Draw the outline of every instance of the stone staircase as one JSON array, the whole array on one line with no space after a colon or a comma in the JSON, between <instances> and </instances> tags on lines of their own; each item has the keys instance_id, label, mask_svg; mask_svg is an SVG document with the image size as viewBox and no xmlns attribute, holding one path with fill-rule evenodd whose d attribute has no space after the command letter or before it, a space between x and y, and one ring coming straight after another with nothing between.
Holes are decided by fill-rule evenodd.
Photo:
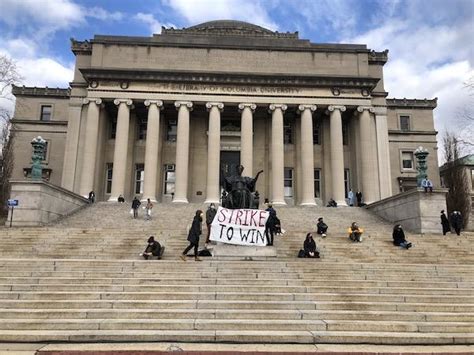
<instances>
[{"instance_id":1,"label":"stone staircase","mask_svg":"<svg viewBox=\"0 0 474 355\"><path fill-rule=\"evenodd\" d=\"M407 235L415 247L409 250L396 249L391 243L391 226L363 209L353 208L278 208L278 214L287 233L276 238L277 258L256 258L248 262L237 256L232 258L204 258L203 262L182 261L177 257L186 244L186 232L196 209L205 209L202 205L156 205L152 221L131 218L128 205L99 203L53 225L42 228L0 228L0 342L59 342L134 341L275 343L461 344L474 344L474 257L473 234L441 236L437 235ZM315 238L323 258L317 260L296 259L307 231L313 231L318 216L323 216L330 229L327 239ZM162 261L144 261L138 256L150 234L167 247ZM367 231L361 244L350 243L344 232L352 221L356 221Z\"/></svg>"}]
</instances>

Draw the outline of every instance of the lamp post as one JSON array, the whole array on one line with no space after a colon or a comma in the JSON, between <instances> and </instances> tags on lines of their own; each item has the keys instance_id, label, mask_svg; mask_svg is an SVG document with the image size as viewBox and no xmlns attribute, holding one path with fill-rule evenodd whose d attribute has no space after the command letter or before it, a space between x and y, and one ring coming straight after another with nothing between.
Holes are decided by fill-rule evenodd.
<instances>
[{"instance_id":1,"label":"lamp post","mask_svg":"<svg viewBox=\"0 0 474 355\"><path fill-rule=\"evenodd\" d=\"M417 166L416 168L418 172L417 177L417 187L421 187L421 181L427 177L427 164L426 159L429 154L429 153L426 149L421 146L414 151L414 154L417 160Z\"/></svg>"},{"instance_id":2,"label":"lamp post","mask_svg":"<svg viewBox=\"0 0 474 355\"><path fill-rule=\"evenodd\" d=\"M31 141L31 144L33 148L32 161L31 178L34 180L42 180L42 167L41 163L44 159L44 157L46 142L40 135Z\"/></svg>"}]
</instances>

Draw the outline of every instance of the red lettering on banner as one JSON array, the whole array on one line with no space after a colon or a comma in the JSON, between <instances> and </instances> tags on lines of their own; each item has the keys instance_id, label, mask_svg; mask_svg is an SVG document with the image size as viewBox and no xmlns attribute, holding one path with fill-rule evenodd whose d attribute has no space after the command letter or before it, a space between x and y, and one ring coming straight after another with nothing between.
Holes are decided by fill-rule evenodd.
<instances>
[{"instance_id":1,"label":"red lettering on banner","mask_svg":"<svg viewBox=\"0 0 474 355\"><path fill-rule=\"evenodd\" d=\"M250 226L258 226L257 220L255 218L259 211L257 210L253 211L251 211L251 215Z\"/></svg>"},{"instance_id":2,"label":"red lettering on banner","mask_svg":"<svg viewBox=\"0 0 474 355\"><path fill-rule=\"evenodd\" d=\"M218 217L218 221L220 222L224 222L226 218L225 211L226 213L227 209L222 209L224 208L220 209Z\"/></svg>"},{"instance_id":3,"label":"red lettering on banner","mask_svg":"<svg viewBox=\"0 0 474 355\"><path fill-rule=\"evenodd\" d=\"M242 225L242 221L241 218L244 212L242 211L244 210L238 210L236 218L235 223L236 224Z\"/></svg>"},{"instance_id":4,"label":"red lettering on banner","mask_svg":"<svg viewBox=\"0 0 474 355\"><path fill-rule=\"evenodd\" d=\"M245 210L245 214L244 223L241 225L246 226L250 225L248 223L248 216L249 210Z\"/></svg>"},{"instance_id":5,"label":"red lettering on banner","mask_svg":"<svg viewBox=\"0 0 474 355\"><path fill-rule=\"evenodd\" d=\"M266 211L258 211L260 212L259 221L259 225L260 227L264 227L265 225L265 223L261 223L265 221L265 215Z\"/></svg>"}]
</instances>

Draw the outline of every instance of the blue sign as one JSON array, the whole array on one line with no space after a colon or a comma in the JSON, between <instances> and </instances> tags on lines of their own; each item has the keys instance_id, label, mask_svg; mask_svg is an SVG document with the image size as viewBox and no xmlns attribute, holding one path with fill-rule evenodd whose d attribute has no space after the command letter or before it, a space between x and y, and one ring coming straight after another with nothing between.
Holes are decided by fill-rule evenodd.
<instances>
[{"instance_id":1,"label":"blue sign","mask_svg":"<svg viewBox=\"0 0 474 355\"><path fill-rule=\"evenodd\" d=\"M18 206L18 202L20 201L13 199L8 199L8 206L13 207Z\"/></svg>"}]
</instances>

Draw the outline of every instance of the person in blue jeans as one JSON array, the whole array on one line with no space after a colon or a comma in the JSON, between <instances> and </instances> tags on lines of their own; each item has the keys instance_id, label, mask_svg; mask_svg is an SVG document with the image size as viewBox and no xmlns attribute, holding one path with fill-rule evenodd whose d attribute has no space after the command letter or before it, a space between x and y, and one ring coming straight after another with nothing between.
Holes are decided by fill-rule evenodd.
<instances>
[{"instance_id":1,"label":"person in blue jeans","mask_svg":"<svg viewBox=\"0 0 474 355\"><path fill-rule=\"evenodd\" d=\"M405 235L401 225L399 224L398 224L394 226L392 237L393 235L393 244L397 246L400 246L401 248L408 249L412 247L412 243L408 242L405 237Z\"/></svg>"}]
</instances>

